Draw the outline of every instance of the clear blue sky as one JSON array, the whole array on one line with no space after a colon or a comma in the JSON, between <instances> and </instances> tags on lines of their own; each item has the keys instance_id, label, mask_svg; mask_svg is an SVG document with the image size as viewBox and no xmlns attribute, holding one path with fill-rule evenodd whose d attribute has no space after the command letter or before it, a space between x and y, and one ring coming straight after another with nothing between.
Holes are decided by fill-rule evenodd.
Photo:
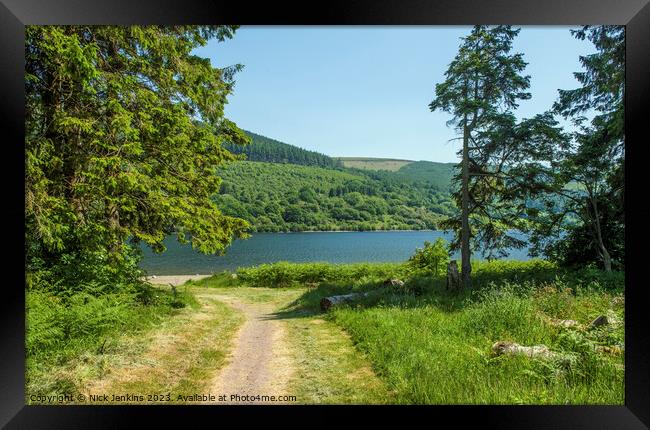
<instances>
[{"instance_id":1,"label":"clear blue sky","mask_svg":"<svg viewBox=\"0 0 650 430\"><path fill-rule=\"evenodd\" d=\"M288 143L332 156L367 156L450 162L457 162L458 141L449 142L455 135L453 128L447 126L448 114L429 111L428 105L434 97L435 84L442 81L448 65L457 52L460 37L468 34L470 27L435 26L403 27L380 26L324 27L247 26L239 28L233 39L220 43L213 41L195 52L209 58L214 66L221 67L239 63L246 67L236 75L235 90L226 108L226 116L244 129ZM572 73L580 70L578 56L594 52L591 42L574 39L567 27L524 27L514 42L514 52L522 52L528 64L525 72L530 75L532 99L521 103L516 116L528 117L549 109L557 97L557 88L568 89L579 86Z\"/></svg>"}]
</instances>

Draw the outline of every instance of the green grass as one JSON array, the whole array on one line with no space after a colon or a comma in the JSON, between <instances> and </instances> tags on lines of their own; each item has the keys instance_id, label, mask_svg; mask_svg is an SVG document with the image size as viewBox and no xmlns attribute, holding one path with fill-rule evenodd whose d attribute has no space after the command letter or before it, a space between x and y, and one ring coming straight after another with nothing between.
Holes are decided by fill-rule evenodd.
<instances>
[{"instance_id":1,"label":"green grass","mask_svg":"<svg viewBox=\"0 0 650 430\"><path fill-rule=\"evenodd\" d=\"M306 404L382 404L391 402L392 394L387 389L386 384L374 375L368 360L356 350L349 337L340 327L330 321L325 321L316 314L287 319L288 337L293 346L293 357L298 366L295 374L289 384L291 392L295 393L300 402Z\"/></svg>"},{"instance_id":2,"label":"green grass","mask_svg":"<svg viewBox=\"0 0 650 430\"><path fill-rule=\"evenodd\" d=\"M125 393L145 395L169 392L172 404L189 403L184 400L197 393L210 393L210 385L218 370L225 364L227 355L232 346L232 340L236 330L243 321L243 316L228 305L213 299L199 289L193 289L203 304L201 311L188 312L174 320L169 320L146 340L147 347L134 358L137 366L116 367L113 372L95 391L104 394L118 394ZM163 398L159 402L168 403Z\"/></svg>"},{"instance_id":3,"label":"green grass","mask_svg":"<svg viewBox=\"0 0 650 430\"><path fill-rule=\"evenodd\" d=\"M182 308L195 309L199 306L195 298L181 287L175 299L169 291L151 287L144 292L145 296L125 293L108 294L97 296L81 293L61 297L46 291L30 290L26 292L26 400L29 404L31 394L50 395L75 395L81 392L87 380L105 375L110 355L122 347L120 339L123 334L138 336L183 311Z\"/></svg>"},{"instance_id":4,"label":"green grass","mask_svg":"<svg viewBox=\"0 0 650 430\"><path fill-rule=\"evenodd\" d=\"M307 286L323 282L341 282L360 281L376 279L384 279L402 275L406 269L406 265L402 263L367 263L345 264L276 262L271 264L263 264L258 266L238 269L236 273L239 282L252 287L266 287L270 288L300 286Z\"/></svg>"},{"instance_id":5,"label":"green grass","mask_svg":"<svg viewBox=\"0 0 650 430\"><path fill-rule=\"evenodd\" d=\"M623 274L608 275L589 271L568 272L542 261L526 262L478 262L474 264L475 290L471 292L451 293L444 290L444 280L410 276L403 287L391 287L375 293L353 305L332 310L325 318L346 330L356 346L371 362L374 370L394 395L392 402L414 404L624 404L624 354L595 352L596 345L624 348L624 312L622 302ZM305 312L318 312L320 297L354 291L377 291L381 278L371 281L324 282L304 293L294 304ZM549 361L524 357L494 356L490 347L497 341L510 341L525 345L543 344L561 355L560 359ZM550 318L575 319L584 326L601 313L621 321L597 330L559 328L548 323Z\"/></svg>"},{"instance_id":6,"label":"green grass","mask_svg":"<svg viewBox=\"0 0 650 430\"><path fill-rule=\"evenodd\" d=\"M290 354L297 368L287 385L302 403L500 404L624 404L624 274L587 269L570 271L538 259L525 262L473 262L473 290L457 292L446 291L443 277L425 276L402 263L337 265L280 263L237 270L237 277L226 272L181 286L175 300L166 289L150 289L144 306L130 294L58 297L46 292L27 291L27 404L30 394L53 395L84 393L154 393L160 391L188 395L205 390L232 346L232 336L244 317L218 299L227 295L249 303L272 303L287 332ZM495 355L490 348L496 341L510 341L526 346L544 344L559 355L556 359L547 360ZM360 301L322 313L319 304L321 297L358 291L372 292ZM587 326L598 315L607 315L612 323L594 330ZM574 319L581 327L567 329L551 324L552 319ZM405 281L403 286L383 286L383 281L396 277Z\"/></svg>"}]
</instances>

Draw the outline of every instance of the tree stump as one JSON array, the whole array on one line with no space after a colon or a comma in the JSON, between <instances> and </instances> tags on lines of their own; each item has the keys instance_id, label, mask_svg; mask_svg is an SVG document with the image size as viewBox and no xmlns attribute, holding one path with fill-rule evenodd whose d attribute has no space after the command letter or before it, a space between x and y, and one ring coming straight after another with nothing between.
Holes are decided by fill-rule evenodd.
<instances>
[{"instance_id":1,"label":"tree stump","mask_svg":"<svg viewBox=\"0 0 650 430\"><path fill-rule=\"evenodd\" d=\"M447 270L447 277L446 290L457 290L460 286L460 277L456 260L453 260L448 263Z\"/></svg>"}]
</instances>

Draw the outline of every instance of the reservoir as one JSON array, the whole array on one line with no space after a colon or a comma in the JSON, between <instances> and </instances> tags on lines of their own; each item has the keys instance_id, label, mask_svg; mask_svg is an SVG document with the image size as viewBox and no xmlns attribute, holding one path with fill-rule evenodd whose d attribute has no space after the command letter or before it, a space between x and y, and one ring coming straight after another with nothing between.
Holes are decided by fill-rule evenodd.
<instances>
[{"instance_id":1,"label":"reservoir","mask_svg":"<svg viewBox=\"0 0 650 430\"><path fill-rule=\"evenodd\" d=\"M236 241L220 256L202 254L192 249L190 245L180 245L174 237L169 237L164 241L167 249L163 254L154 254L149 247L142 245L144 256L141 266L151 275L211 274L226 270L233 271L237 268L281 261L302 262L352 263L357 262L399 262L406 261L418 247L423 247L425 241L434 242L439 236L451 242L454 233L441 231L371 231L367 232L308 232L286 233L255 233L250 238ZM506 259L521 260L529 260L527 248L510 250ZM474 254L473 258L482 259L481 254ZM451 257L459 259L459 252Z\"/></svg>"}]
</instances>

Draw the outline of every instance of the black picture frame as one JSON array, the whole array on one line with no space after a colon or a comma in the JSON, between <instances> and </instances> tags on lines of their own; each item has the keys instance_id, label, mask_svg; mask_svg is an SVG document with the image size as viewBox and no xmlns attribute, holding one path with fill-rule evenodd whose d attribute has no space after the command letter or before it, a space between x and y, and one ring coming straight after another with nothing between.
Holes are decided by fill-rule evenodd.
<instances>
[{"instance_id":1,"label":"black picture frame","mask_svg":"<svg viewBox=\"0 0 650 430\"><path fill-rule=\"evenodd\" d=\"M644 158L641 152L650 135L641 111L650 104L650 0L545 0L443 0L356 0L293 4L262 3L258 5L214 0L186 0L179 2L148 0L133 1L119 0L0 0L0 117L4 124L2 131L4 189L5 237L10 238L5 269L11 275L0 294L0 340L0 425L10 428L44 428L130 427L150 424L154 418L169 424L175 421L186 423L189 415L221 424L225 416L237 415L239 421L265 416L306 412L307 416L292 419L308 425L337 417L340 411L329 407L303 406L273 407L244 407L222 406L207 407L193 406L24 406L25 351L24 346L24 262L14 250L24 245L24 195L20 179L24 174L24 95L24 26L30 24L185 24L364 25L460 25L483 24L544 25L626 24L626 188L638 189L639 193L626 200L626 259L629 268L626 273L626 366L624 406L446 406L412 407L394 412L392 407L348 407L356 414L378 418L393 416L410 421L417 416L427 424L463 426L470 420L484 428L642 429L650 426L650 353L647 329L650 325L644 294L647 287L638 263L644 255L641 245L645 243L640 222L646 214L643 179L633 180L634 175L642 179Z\"/></svg>"}]
</instances>

